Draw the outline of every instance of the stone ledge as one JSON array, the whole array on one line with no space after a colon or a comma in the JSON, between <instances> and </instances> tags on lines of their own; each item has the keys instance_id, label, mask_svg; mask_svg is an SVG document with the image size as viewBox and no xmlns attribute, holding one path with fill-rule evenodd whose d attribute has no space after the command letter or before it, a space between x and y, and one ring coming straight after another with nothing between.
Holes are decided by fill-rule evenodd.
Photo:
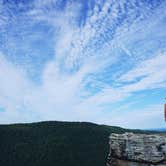
<instances>
[{"instance_id":1,"label":"stone ledge","mask_svg":"<svg viewBox=\"0 0 166 166\"><path fill-rule=\"evenodd\" d=\"M110 151L107 165L110 166L126 166L134 165L138 166L155 165L166 166L166 136L156 135L136 134L130 133L126 133L124 134L111 134L110 139Z\"/></svg>"}]
</instances>

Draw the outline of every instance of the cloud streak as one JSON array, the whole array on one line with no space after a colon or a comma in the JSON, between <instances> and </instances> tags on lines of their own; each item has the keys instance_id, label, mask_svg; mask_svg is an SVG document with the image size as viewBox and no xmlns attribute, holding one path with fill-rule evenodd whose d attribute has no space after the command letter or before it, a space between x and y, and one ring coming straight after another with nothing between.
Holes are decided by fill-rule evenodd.
<instances>
[{"instance_id":1,"label":"cloud streak","mask_svg":"<svg viewBox=\"0 0 166 166\"><path fill-rule=\"evenodd\" d=\"M26 122L40 120L51 120L90 121L109 124L119 125L128 127L133 126L137 127L138 123L134 122L130 117L125 124L126 119L137 113L140 120L148 111L149 118L145 116L145 119L154 119L153 115L156 109L161 111L161 106L154 107L160 103L151 103L151 106L146 105L140 116L138 108L131 112L132 107L130 98L135 97L136 93L142 93L148 98L147 92L154 90L166 90L166 69L165 65L166 53L165 47L166 41L165 25L164 21L166 14L163 8L165 2L156 2L147 4L146 2L130 1L107 1L81 2L69 1L65 3L64 1L54 1L50 0L43 2L39 0L28 4L16 3L1 4L2 14L0 21L0 29L2 33L0 42L5 44L0 49L4 53L0 55L0 96L0 108L6 111L0 112L0 123L21 122ZM123 103L129 103L123 116L118 111L115 115L113 105ZM150 128L152 124L147 122L143 125ZM21 33L16 34L16 25ZM14 16L8 21L11 12ZM164 124L159 122L158 127ZM19 20L23 20L24 26ZM153 112L150 116L150 108ZM4 13L5 8L8 12Z\"/></svg>"}]
</instances>

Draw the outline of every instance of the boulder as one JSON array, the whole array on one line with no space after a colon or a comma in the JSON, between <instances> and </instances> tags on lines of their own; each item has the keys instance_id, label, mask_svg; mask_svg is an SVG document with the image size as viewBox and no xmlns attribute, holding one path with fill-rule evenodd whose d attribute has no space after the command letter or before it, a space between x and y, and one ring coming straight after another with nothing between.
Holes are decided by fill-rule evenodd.
<instances>
[{"instance_id":1,"label":"boulder","mask_svg":"<svg viewBox=\"0 0 166 166\"><path fill-rule=\"evenodd\" d=\"M124 134L112 134L111 133L109 145L110 143L110 153L109 151L107 166L151 166L155 165L162 166L166 166L166 136L159 135L159 134L154 135L140 134L126 133Z\"/></svg>"}]
</instances>

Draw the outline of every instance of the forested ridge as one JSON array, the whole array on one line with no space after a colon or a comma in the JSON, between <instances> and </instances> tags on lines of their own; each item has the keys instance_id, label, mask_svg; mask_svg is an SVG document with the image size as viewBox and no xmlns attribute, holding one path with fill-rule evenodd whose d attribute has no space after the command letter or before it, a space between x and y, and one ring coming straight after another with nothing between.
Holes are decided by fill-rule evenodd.
<instances>
[{"instance_id":1,"label":"forested ridge","mask_svg":"<svg viewBox=\"0 0 166 166\"><path fill-rule=\"evenodd\" d=\"M118 127L102 125L84 122L65 122L49 121L47 122L43 122L24 124L0 125L0 166L106 166L106 160L109 148L108 141L109 143L109 136L112 132L117 133L123 133L129 131L140 133L145 131L137 130L129 130Z\"/></svg>"}]
</instances>

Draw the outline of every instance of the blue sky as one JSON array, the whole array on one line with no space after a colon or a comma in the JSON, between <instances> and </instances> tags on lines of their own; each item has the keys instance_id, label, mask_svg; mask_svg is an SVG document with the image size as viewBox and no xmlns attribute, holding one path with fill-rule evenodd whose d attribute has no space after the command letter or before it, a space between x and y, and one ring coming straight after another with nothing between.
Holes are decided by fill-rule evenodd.
<instances>
[{"instance_id":1,"label":"blue sky","mask_svg":"<svg viewBox=\"0 0 166 166\"><path fill-rule=\"evenodd\" d=\"M164 99L166 96L166 9L166 0L89 0L85 1L81 0L4 0L0 0L0 123L32 122L46 120L81 121L88 121L102 124L115 125L130 128L154 128L165 127L163 111Z\"/></svg>"}]
</instances>

